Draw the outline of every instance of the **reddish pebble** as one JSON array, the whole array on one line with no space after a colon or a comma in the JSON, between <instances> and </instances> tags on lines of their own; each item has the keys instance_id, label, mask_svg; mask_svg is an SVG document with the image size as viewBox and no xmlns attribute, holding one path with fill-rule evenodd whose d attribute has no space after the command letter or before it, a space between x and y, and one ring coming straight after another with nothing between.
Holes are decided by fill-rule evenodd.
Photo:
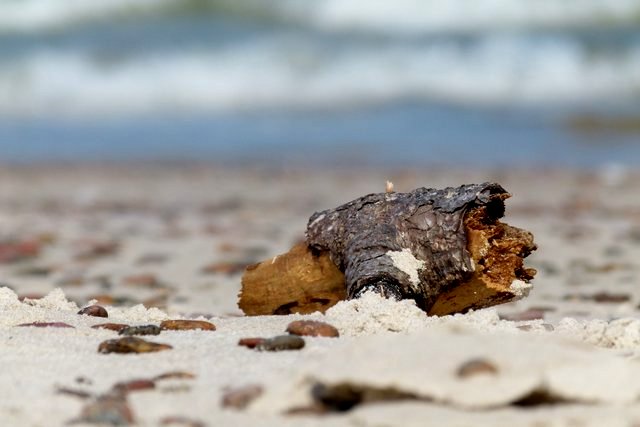
<instances>
[{"instance_id":1,"label":"reddish pebble","mask_svg":"<svg viewBox=\"0 0 640 427\"><path fill-rule=\"evenodd\" d=\"M0 242L0 263L11 263L38 256L40 252L40 243L36 241L22 241L14 242Z\"/></svg>"},{"instance_id":2,"label":"reddish pebble","mask_svg":"<svg viewBox=\"0 0 640 427\"><path fill-rule=\"evenodd\" d=\"M157 287L160 283L155 275L151 274L139 274L135 275L128 276L123 279L124 285L139 287L146 287L150 288Z\"/></svg>"},{"instance_id":3,"label":"reddish pebble","mask_svg":"<svg viewBox=\"0 0 640 427\"><path fill-rule=\"evenodd\" d=\"M17 325L17 326L24 327L29 327L27 326L36 327L40 327L69 328L74 328L73 326L63 322L33 322L31 323L25 323Z\"/></svg>"},{"instance_id":4,"label":"reddish pebble","mask_svg":"<svg viewBox=\"0 0 640 427\"><path fill-rule=\"evenodd\" d=\"M238 345L240 346L244 346L252 349L261 344L265 339L263 338L254 337L250 338L243 338L239 340Z\"/></svg>"},{"instance_id":5,"label":"reddish pebble","mask_svg":"<svg viewBox=\"0 0 640 427\"><path fill-rule=\"evenodd\" d=\"M488 375L493 375L497 374L498 370L496 366L492 363L484 359L477 358L479 359L472 359L462 364L459 368L457 372L457 376L461 378L467 378L481 374Z\"/></svg>"},{"instance_id":6,"label":"reddish pebble","mask_svg":"<svg viewBox=\"0 0 640 427\"><path fill-rule=\"evenodd\" d=\"M173 372L169 372L162 374L161 374L155 377L154 380L177 379L193 379L197 377L193 374L189 372L181 371L171 371Z\"/></svg>"},{"instance_id":7,"label":"reddish pebble","mask_svg":"<svg viewBox=\"0 0 640 427\"><path fill-rule=\"evenodd\" d=\"M86 315L90 316L107 318L108 314L107 310L103 307L99 305L92 305L82 309L77 313L81 315Z\"/></svg>"},{"instance_id":8,"label":"reddish pebble","mask_svg":"<svg viewBox=\"0 0 640 427\"><path fill-rule=\"evenodd\" d=\"M97 329L106 329L118 332L130 326L126 324L114 323L104 323L102 324L97 324L92 326L92 328Z\"/></svg>"},{"instance_id":9,"label":"reddish pebble","mask_svg":"<svg viewBox=\"0 0 640 427\"><path fill-rule=\"evenodd\" d=\"M256 398L260 396L263 392L262 386L253 384L228 390L223 396L221 405L224 407L238 409L244 409Z\"/></svg>"},{"instance_id":10,"label":"reddish pebble","mask_svg":"<svg viewBox=\"0 0 640 427\"><path fill-rule=\"evenodd\" d=\"M286 332L295 335L303 336L339 337L339 332L335 327L327 323L318 321L308 320L298 320L290 323L287 327Z\"/></svg>"},{"instance_id":11,"label":"reddish pebble","mask_svg":"<svg viewBox=\"0 0 640 427\"><path fill-rule=\"evenodd\" d=\"M163 330L194 330L194 329L215 331L216 329L215 325L211 323L206 321L194 320L167 320L161 322L160 327Z\"/></svg>"}]
</instances>

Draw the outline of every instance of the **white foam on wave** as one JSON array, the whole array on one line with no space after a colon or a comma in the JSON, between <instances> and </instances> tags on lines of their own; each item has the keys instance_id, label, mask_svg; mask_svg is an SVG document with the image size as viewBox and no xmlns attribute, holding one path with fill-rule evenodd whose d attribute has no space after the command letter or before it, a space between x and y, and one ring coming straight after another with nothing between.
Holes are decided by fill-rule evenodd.
<instances>
[{"instance_id":1,"label":"white foam on wave","mask_svg":"<svg viewBox=\"0 0 640 427\"><path fill-rule=\"evenodd\" d=\"M359 30L363 31L412 33L419 32L493 30L500 28L511 28L585 26L637 22L640 16L640 0L393 0L208 0L199 0L203 4L208 3L212 11L235 12L247 15L278 17L326 30ZM119 13L133 11L160 11L168 6L175 10L190 7L190 1L183 0L0 0L0 31L34 31L106 17Z\"/></svg>"},{"instance_id":2,"label":"white foam on wave","mask_svg":"<svg viewBox=\"0 0 640 427\"><path fill-rule=\"evenodd\" d=\"M344 30L355 29L368 31L401 32L470 31L479 30L494 30L500 28L511 28L520 29L529 27L574 26L605 24L615 22L632 22L640 17L640 1L636 0L443 0L324 0L312 2L305 0L283 0L289 4L288 11L300 19L306 19L318 27L334 30Z\"/></svg>"},{"instance_id":3,"label":"white foam on wave","mask_svg":"<svg viewBox=\"0 0 640 427\"><path fill-rule=\"evenodd\" d=\"M640 91L640 46L615 55L595 55L579 43L554 39L546 42L509 38L490 38L472 47L445 42L422 46L361 47L330 52L293 41L269 41L235 46L225 50L164 53L160 55L133 56L109 63L78 52L41 51L0 66L0 114L18 116L59 115L82 116L185 111L225 111L273 108L330 108L393 101L401 98L434 99L463 103L549 104L594 99L612 99L637 95Z\"/></svg>"},{"instance_id":4,"label":"white foam on wave","mask_svg":"<svg viewBox=\"0 0 640 427\"><path fill-rule=\"evenodd\" d=\"M18 0L0 0L0 31L35 31L65 26L71 24L103 18L116 13L123 13L138 10L147 10L168 4L172 0Z\"/></svg>"}]
</instances>

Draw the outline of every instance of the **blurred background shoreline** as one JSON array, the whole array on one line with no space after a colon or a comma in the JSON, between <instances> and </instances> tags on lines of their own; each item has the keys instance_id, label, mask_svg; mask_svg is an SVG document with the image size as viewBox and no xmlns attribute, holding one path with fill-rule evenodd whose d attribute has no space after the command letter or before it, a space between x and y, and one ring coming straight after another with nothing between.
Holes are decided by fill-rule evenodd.
<instances>
[{"instance_id":1,"label":"blurred background shoreline","mask_svg":"<svg viewBox=\"0 0 640 427\"><path fill-rule=\"evenodd\" d=\"M640 159L640 0L443 1L285 0L120 0L100 1L62 0L0 0L0 165L78 162L204 162L235 166L308 167L545 167L595 168L612 165L635 167Z\"/></svg>"}]
</instances>

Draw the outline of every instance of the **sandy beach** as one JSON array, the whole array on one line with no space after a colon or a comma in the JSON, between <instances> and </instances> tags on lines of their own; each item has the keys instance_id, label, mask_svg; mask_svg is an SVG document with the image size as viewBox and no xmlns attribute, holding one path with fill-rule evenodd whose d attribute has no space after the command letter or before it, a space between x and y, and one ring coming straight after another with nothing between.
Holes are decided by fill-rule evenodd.
<instances>
[{"instance_id":1,"label":"sandy beach","mask_svg":"<svg viewBox=\"0 0 640 427\"><path fill-rule=\"evenodd\" d=\"M3 167L0 172L0 359L5 369L0 377L0 423L4 426L112 425L239 426L563 426L634 426L640 424L640 275L640 175L617 167L588 172L564 170L317 170L231 169L209 166L131 166ZM245 317L236 305L244 266L281 254L303 239L307 220L314 212L331 208L365 194L384 191L386 180L391 180L399 193L423 186L438 188L485 181L499 182L514 196L508 200L505 222L532 231L539 248L526 262L538 271L530 296L520 301L461 315L430 318L410 301L394 302L372 294L336 305L324 314ZM159 335L140 338L172 346L169 350L142 354L99 353L100 343L121 337L113 330L91 328L104 322L155 326L168 319L197 319L214 323L216 330L163 330ZM304 349L276 352L260 351L237 345L240 338L281 336L293 320L316 319L337 327L340 338L304 337ZM350 408L318 407L318 396L341 388L355 397ZM107 309L108 318L79 315L78 310L95 303ZM70 327L17 326L37 322L61 322Z\"/></svg>"}]
</instances>

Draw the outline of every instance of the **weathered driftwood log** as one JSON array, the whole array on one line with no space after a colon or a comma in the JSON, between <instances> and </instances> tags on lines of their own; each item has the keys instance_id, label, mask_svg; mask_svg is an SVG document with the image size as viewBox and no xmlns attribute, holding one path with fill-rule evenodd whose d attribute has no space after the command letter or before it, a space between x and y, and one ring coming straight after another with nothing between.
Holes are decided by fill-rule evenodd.
<instances>
[{"instance_id":1,"label":"weathered driftwood log","mask_svg":"<svg viewBox=\"0 0 640 427\"><path fill-rule=\"evenodd\" d=\"M536 270L524 268L523 261L536 247L531 233L499 222L504 213L504 200L510 196L499 184L483 183L440 190L421 188L408 193L384 193L368 195L336 208L313 214L308 223L306 244L296 246L288 253L249 267L243 277L239 306L248 315L266 314L305 313L324 310L344 298L355 298L370 290L398 299L412 299L429 314L442 315L495 305L525 296Z\"/></svg>"}]
</instances>

